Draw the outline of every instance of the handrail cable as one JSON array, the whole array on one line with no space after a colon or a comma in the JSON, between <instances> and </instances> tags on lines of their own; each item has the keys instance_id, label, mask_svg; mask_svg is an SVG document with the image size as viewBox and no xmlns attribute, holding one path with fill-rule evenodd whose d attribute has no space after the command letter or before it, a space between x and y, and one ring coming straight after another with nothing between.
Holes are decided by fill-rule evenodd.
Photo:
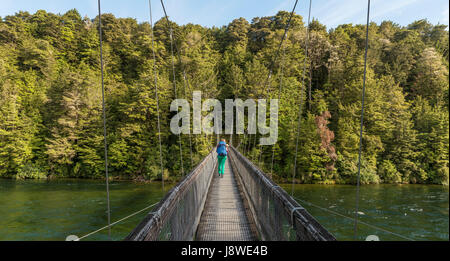
<instances>
[{"instance_id":1,"label":"handrail cable","mask_svg":"<svg viewBox=\"0 0 450 261\"><path fill-rule=\"evenodd\" d=\"M102 43L102 35L101 12L101 5L100 0L98 0L99 27L99 31L100 53L101 74L102 96L102 101L103 123L103 128L104 144L105 166L106 187L107 201L107 215L108 225L110 225L110 218L111 214L110 207L109 184L108 165L107 143L106 132L106 121L105 102L104 79L104 73ZM110 241L111 239L111 231L109 227L108 234Z\"/></svg>"},{"instance_id":2,"label":"handrail cable","mask_svg":"<svg viewBox=\"0 0 450 261\"><path fill-rule=\"evenodd\" d=\"M319 206L307 201L301 199L296 197L293 197L294 199L307 204L311 206L315 207L324 211L327 212L331 213L335 215L343 217L347 219L354 220L354 218L350 217L335 211L328 209L324 207ZM399 234L374 225L361 221L360 222L360 223L372 228L375 229L385 232L410 241L415 241L415 240L405 236Z\"/></svg>"},{"instance_id":3,"label":"handrail cable","mask_svg":"<svg viewBox=\"0 0 450 261\"><path fill-rule=\"evenodd\" d=\"M92 235L101 231L107 228L110 230L111 227L123 221L140 213L147 209L148 209L154 206L160 202L158 201L146 207L131 214L125 217L110 224L94 231L87 234L75 240L76 241L78 241L82 239Z\"/></svg>"},{"instance_id":4,"label":"handrail cable","mask_svg":"<svg viewBox=\"0 0 450 261\"><path fill-rule=\"evenodd\" d=\"M309 7L308 19L308 23L306 29L305 50L305 55L303 67L302 78L302 82L300 90L299 110L298 115L297 133L296 138L296 147L295 151L294 168L293 172L292 181L291 195L293 195L294 191L294 181L296 173L297 163L298 146L300 130L301 120L302 109L303 91L305 80L306 63L308 56L309 34L310 19L311 11L312 0L310 0Z\"/></svg>"},{"instance_id":5,"label":"handrail cable","mask_svg":"<svg viewBox=\"0 0 450 261\"><path fill-rule=\"evenodd\" d=\"M161 171L162 189L164 192L164 169L163 164L161 135L160 118L159 102L158 89L157 75L156 64L156 57L155 53L154 36L152 18L152 13L151 0L149 0L149 9L151 33L152 50L153 56L153 65L154 75L155 91L155 95L157 111L157 124L158 128L159 148L160 167Z\"/></svg>"},{"instance_id":6,"label":"handrail cable","mask_svg":"<svg viewBox=\"0 0 450 261\"><path fill-rule=\"evenodd\" d=\"M168 18L163 2L163 0L160 0L167 21L168 27L170 34L169 34L171 46L171 61L173 76L173 80L174 90L175 100L177 100L176 78L175 66L174 61L174 56L173 35L173 31L169 21ZM183 159L182 146L182 141L180 133L178 134L179 138L179 145L180 155L181 169L181 173L183 177L184 175ZM178 109L178 103L177 105L177 111Z\"/></svg>"},{"instance_id":7,"label":"handrail cable","mask_svg":"<svg viewBox=\"0 0 450 261\"><path fill-rule=\"evenodd\" d=\"M369 24L370 4L370 0L368 0L367 14L366 35L365 43L364 66L363 80L362 97L360 125L359 144L358 164L357 183L356 195L355 214L354 235L354 239L357 240L357 228L358 218L359 198L360 176L361 160L362 146L363 130L363 126L365 102L365 96L366 74L367 60L368 44Z\"/></svg>"}]
</instances>

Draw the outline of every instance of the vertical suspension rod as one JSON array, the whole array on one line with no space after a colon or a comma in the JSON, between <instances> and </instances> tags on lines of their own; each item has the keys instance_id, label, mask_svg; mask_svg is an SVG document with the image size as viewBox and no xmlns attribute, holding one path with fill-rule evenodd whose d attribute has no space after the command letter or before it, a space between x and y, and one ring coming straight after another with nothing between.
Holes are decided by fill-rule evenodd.
<instances>
[{"instance_id":1,"label":"vertical suspension rod","mask_svg":"<svg viewBox=\"0 0 450 261\"><path fill-rule=\"evenodd\" d=\"M369 28L370 6L370 0L368 0L367 15L366 32L364 60L363 84L361 101L362 99L361 110L360 126L359 141L358 166L357 179L356 196L355 211L354 234L354 239L357 240L357 231L359 204L360 173L361 165L362 144L363 132L363 128L364 114L365 102L366 72L367 60L368 42Z\"/></svg>"},{"instance_id":2,"label":"vertical suspension rod","mask_svg":"<svg viewBox=\"0 0 450 261\"><path fill-rule=\"evenodd\" d=\"M98 4L99 26L99 31L100 53L101 76L102 94L102 102L103 124L104 147L105 167L106 188L107 198L107 209L108 231L108 236L111 241L111 230L110 205L109 186L108 163L107 143L106 128L106 119L105 102L104 79L103 53L102 50L102 35L101 12L101 5L100 0L98 0Z\"/></svg>"}]
</instances>

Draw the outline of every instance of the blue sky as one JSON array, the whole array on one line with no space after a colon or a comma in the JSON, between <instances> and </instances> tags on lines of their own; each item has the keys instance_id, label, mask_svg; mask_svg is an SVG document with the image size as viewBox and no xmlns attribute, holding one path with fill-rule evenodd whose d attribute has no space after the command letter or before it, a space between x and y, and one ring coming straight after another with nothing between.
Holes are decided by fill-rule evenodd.
<instances>
[{"instance_id":1,"label":"blue sky","mask_svg":"<svg viewBox=\"0 0 450 261\"><path fill-rule=\"evenodd\" d=\"M179 0L164 0L169 17L179 24L194 23L209 27L226 25L235 18L243 17L250 21L252 17L274 15L277 11L282 10L291 11L295 0ZM425 18L433 24L449 24L449 4L447 0L371 0L371 20L378 23L384 20L391 20L401 25L406 25L416 20ZM365 23L367 1L363 0L313 0L312 9L312 17L316 18L328 28L333 28L340 24L347 23ZM91 18L97 16L97 0L1 0L0 9L0 16L10 15L20 10L33 13L40 9L55 13L63 13L72 8L76 8L82 16L86 15ZM148 0L102 0L102 13L112 13L117 17L131 17L136 19L140 22L148 21ZM152 0L154 20L158 20L163 14L159 0ZM309 0L299 0L296 10L297 13L306 17Z\"/></svg>"}]
</instances>

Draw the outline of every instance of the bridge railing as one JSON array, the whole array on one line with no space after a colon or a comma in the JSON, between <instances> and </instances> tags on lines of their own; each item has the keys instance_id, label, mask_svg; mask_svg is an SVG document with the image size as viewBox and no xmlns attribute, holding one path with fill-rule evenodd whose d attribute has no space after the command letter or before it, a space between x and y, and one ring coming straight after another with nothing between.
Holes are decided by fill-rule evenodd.
<instances>
[{"instance_id":1,"label":"bridge railing","mask_svg":"<svg viewBox=\"0 0 450 261\"><path fill-rule=\"evenodd\" d=\"M137 241L146 240L167 240L188 241L193 240L201 215L206 199L213 172L216 166L216 154L213 149L197 166L174 187L165 196L144 219L125 239Z\"/></svg>"},{"instance_id":2,"label":"bridge railing","mask_svg":"<svg viewBox=\"0 0 450 261\"><path fill-rule=\"evenodd\" d=\"M263 173L262 171L233 147L230 148L230 159L233 170L240 182L245 196L262 240L291 241L332 241L337 239L323 227L297 202Z\"/></svg>"}]
</instances>

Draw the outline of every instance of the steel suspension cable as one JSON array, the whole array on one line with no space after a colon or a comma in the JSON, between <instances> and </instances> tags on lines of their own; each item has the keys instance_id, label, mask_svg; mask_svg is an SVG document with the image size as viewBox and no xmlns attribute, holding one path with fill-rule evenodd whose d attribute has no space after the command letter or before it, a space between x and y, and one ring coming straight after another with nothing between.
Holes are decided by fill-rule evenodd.
<instances>
[{"instance_id":1,"label":"steel suspension cable","mask_svg":"<svg viewBox=\"0 0 450 261\"><path fill-rule=\"evenodd\" d=\"M250 156L250 152L251 140L251 134L248 133L247 136L248 141L247 146L246 152L247 154L247 158L251 157Z\"/></svg>"},{"instance_id":2,"label":"steel suspension cable","mask_svg":"<svg viewBox=\"0 0 450 261\"><path fill-rule=\"evenodd\" d=\"M368 43L369 28L370 10L370 0L368 0L367 15L365 47L364 60L363 84L362 93L362 98L360 122L359 144L358 163L357 181L356 196L355 212L354 235L354 239L357 240L357 230L358 219L359 197L360 178L361 160L362 149L363 127L364 116L365 100L365 96L366 74L367 61Z\"/></svg>"},{"instance_id":3,"label":"steel suspension cable","mask_svg":"<svg viewBox=\"0 0 450 261\"><path fill-rule=\"evenodd\" d=\"M249 158L250 156L250 147L251 137L249 133L247 133L247 143L246 150L247 156L245 157Z\"/></svg>"},{"instance_id":4,"label":"steel suspension cable","mask_svg":"<svg viewBox=\"0 0 450 261\"><path fill-rule=\"evenodd\" d=\"M292 179L291 195L293 195L294 189L294 180L296 175L297 161L298 148L300 129L301 121L302 109L303 91L305 80L306 62L308 58L309 33L310 19L311 12L312 0L310 0L309 4L308 21L306 29L305 50L305 55L303 67L302 78L302 82L300 90L299 110L298 115L297 133L296 138L296 145L295 152L294 167Z\"/></svg>"},{"instance_id":5,"label":"steel suspension cable","mask_svg":"<svg viewBox=\"0 0 450 261\"><path fill-rule=\"evenodd\" d=\"M254 136L253 148L255 148L256 150L257 140L257 135L256 133L252 136ZM251 157L254 162L255 159L255 155L256 151L255 150L254 152L252 148L252 151Z\"/></svg>"},{"instance_id":6,"label":"steel suspension cable","mask_svg":"<svg viewBox=\"0 0 450 261\"><path fill-rule=\"evenodd\" d=\"M193 167L192 146L191 130L189 125L189 132L188 137L189 135L190 154L190 161L191 165L190 168L191 170L194 166ZM183 76L184 82L183 80L184 88L185 98L188 98L187 92L187 88L185 87L190 86L187 83L187 79L185 71L185 68L183 68ZM179 57L179 61L181 65L182 64L180 55Z\"/></svg>"},{"instance_id":7,"label":"steel suspension cable","mask_svg":"<svg viewBox=\"0 0 450 261\"><path fill-rule=\"evenodd\" d=\"M312 65L312 61L310 61L309 74L309 80L308 89L309 101L308 103L309 111L311 111L312 95L311 97L312 81L312 69L313 69Z\"/></svg>"},{"instance_id":8,"label":"steel suspension cable","mask_svg":"<svg viewBox=\"0 0 450 261\"><path fill-rule=\"evenodd\" d=\"M250 137L249 156L252 161L253 161L254 157L254 153L253 148L255 147L256 143L255 144L256 140L256 134L253 134L253 140L252 138L252 134L250 134L249 137ZM253 147L252 144L252 140L253 142Z\"/></svg>"},{"instance_id":9,"label":"steel suspension cable","mask_svg":"<svg viewBox=\"0 0 450 261\"><path fill-rule=\"evenodd\" d=\"M245 157L247 142L247 138L245 133L245 129L244 131L243 138L243 148L241 149L242 155L244 155Z\"/></svg>"},{"instance_id":10,"label":"steel suspension cable","mask_svg":"<svg viewBox=\"0 0 450 261\"><path fill-rule=\"evenodd\" d=\"M160 0L168 27L169 27L170 33L171 46L172 56L174 56L174 52L173 49L174 47L177 54L177 57L183 72L183 85L186 98L187 98L187 84L188 86L184 65L183 67L180 51L176 44L176 43L173 42L173 29L171 25L164 5L163 0ZM190 154L191 168L193 168L192 146L192 142L190 130L189 128L189 134L190 150ZM181 135L180 138L181 140Z\"/></svg>"},{"instance_id":11,"label":"steel suspension cable","mask_svg":"<svg viewBox=\"0 0 450 261\"><path fill-rule=\"evenodd\" d=\"M285 26L283 35L276 52L274 57L271 62L269 69L269 72L265 82L265 90L266 96L269 91L270 87L270 79L272 75L274 66L276 62L280 52L282 45L284 41L287 36L287 33L290 27L292 18L298 2L298 0L296 0L293 7L292 11L290 13L288 21ZM259 144L260 148L260 151L258 159L258 165L260 165L262 154L263 148L261 144ZM256 145L256 133L255 135L255 147ZM272 173L269 174L272 175Z\"/></svg>"},{"instance_id":12,"label":"steel suspension cable","mask_svg":"<svg viewBox=\"0 0 450 261\"><path fill-rule=\"evenodd\" d=\"M259 145L260 147L260 151L258 159L258 166L260 166L262 170L261 162L262 155L263 147L260 143Z\"/></svg>"},{"instance_id":13,"label":"steel suspension cable","mask_svg":"<svg viewBox=\"0 0 450 261\"><path fill-rule=\"evenodd\" d=\"M248 157L249 143L249 138L250 138L249 134L246 134L245 139L244 155L247 157ZM245 136L245 133L244 134Z\"/></svg>"},{"instance_id":14,"label":"steel suspension cable","mask_svg":"<svg viewBox=\"0 0 450 261\"><path fill-rule=\"evenodd\" d=\"M171 62L173 74L173 80L174 90L175 100L177 100L177 96L176 79L175 65L174 61L173 32L172 28L168 19L167 13L166 13L164 5L163 0L160 0L167 21L169 32L170 43L171 51ZM183 159L182 146L182 141L181 136L182 135L178 134L179 138L180 162L181 164L181 173L183 177L184 175ZM177 105L177 109L178 111L178 107Z\"/></svg>"},{"instance_id":15,"label":"steel suspension cable","mask_svg":"<svg viewBox=\"0 0 450 261\"><path fill-rule=\"evenodd\" d=\"M283 55L281 64L280 69L280 82L278 95L278 99L280 102L281 98L282 89L283 81L283 71L285 59L285 54L286 50L284 46L283 51ZM272 153L271 164L270 175L272 178L273 173L274 155L275 149L275 145L276 144L272 145ZM281 108L281 101L279 105Z\"/></svg>"},{"instance_id":16,"label":"steel suspension cable","mask_svg":"<svg viewBox=\"0 0 450 261\"><path fill-rule=\"evenodd\" d=\"M100 0L98 0L98 4L99 26L99 31L100 53L101 76L102 94L102 102L103 124L104 147L105 165L106 188L107 200L107 209L108 231L108 236L111 241L110 214L110 205L109 186L108 163L107 145L106 128L106 119L105 102L104 79L104 73L102 43L102 35L101 12L101 5Z\"/></svg>"},{"instance_id":17,"label":"steel suspension cable","mask_svg":"<svg viewBox=\"0 0 450 261\"><path fill-rule=\"evenodd\" d=\"M298 0L296 0L293 8L290 14L288 21L284 29L284 33L278 47L274 57L274 59L272 59L269 71L268 77L267 77L265 86L268 87L265 91L268 92L268 88L270 88L270 84L268 84L270 79L273 72L273 68L276 61L279 55L279 53L281 49L281 47L284 41L287 36L287 33L290 27L292 18L298 2Z\"/></svg>"},{"instance_id":18,"label":"steel suspension cable","mask_svg":"<svg viewBox=\"0 0 450 261\"><path fill-rule=\"evenodd\" d=\"M159 201L152 204L125 217L103 227L87 234L80 237L80 238L74 240L76 241L80 241L80 240L90 236L99 232L107 228L109 228L109 229L113 226L121 222L138 214L154 206L159 203Z\"/></svg>"},{"instance_id":19,"label":"steel suspension cable","mask_svg":"<svg viewBox=\"0 0 450 261\"><path fill-rule=\"evenodd\" d=\"M155 96L157 111L157 125L158 129L159 147L160 169L161 171L162 189L164 192L164 169L163 165L162 148L161 133L160 120L160 116L159 103L157 75L156 64L156 56L155 51L154 36L152 20L152 11L151 0L149 0L149 13L150 17L151 39L152 44L153 62L154 78L155 90Z\"/></svg>"},{"instance_id":20,"label":"steel suspension cable","mask_svg":"<svg viewBox=\"0 0 450 261\"><path fill-rule=\"evenodd\" d=\"M249 155L250 138L250 134L248 134L246 135L246 139L245 154L247 158Z\"/></svg>"},{"instance_id":21,"label":"steel suspension cable","mask_svg":"<svg viewBox=\"0 0 450 261\"><path fill-rule=\"evenodd\" d=\"M316 205L312 203L301 199L296 197L292 197L296 200L314 207L341 217L352 220L354 219L350 217L340 213L326 208L321 206ZM365 222L360 221L360 223L372 228L375 229L382 231L386 233L394 235L400 238L405 239L411 241L415 241L415 240L410 238L391 231L385 229Z\"/></svg>"}]
</instances>

